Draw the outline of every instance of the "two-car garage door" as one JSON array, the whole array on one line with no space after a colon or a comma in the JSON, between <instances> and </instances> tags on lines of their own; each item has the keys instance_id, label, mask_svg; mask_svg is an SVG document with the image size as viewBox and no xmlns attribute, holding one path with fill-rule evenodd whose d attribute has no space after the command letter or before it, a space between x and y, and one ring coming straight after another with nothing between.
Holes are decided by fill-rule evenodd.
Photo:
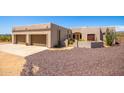
<instances>
[{"instance_id":1,"label":"two-car garage door","mask_svg":"<svg viewBox=\"0 0 124 93\"><path fill-rule=\"evenodd\" d=\"M46 35L30 35L29 39L30 37L30 41L31 45L37 45L46 46L46 42L47 38L46 40ZM26 44L26 35L16 35L16 43L21 44Z\"/></svg>"},{"instance_id":2,"label":"two-car garage door","mask_svg":"<svg viewBox=\"0 0 124 93\"><path fill-rule=\"evenodd\" d=\"M46 35L31 35L31 44L34 45L39 45L46 46Z\"/></svg>"}]
</instances>

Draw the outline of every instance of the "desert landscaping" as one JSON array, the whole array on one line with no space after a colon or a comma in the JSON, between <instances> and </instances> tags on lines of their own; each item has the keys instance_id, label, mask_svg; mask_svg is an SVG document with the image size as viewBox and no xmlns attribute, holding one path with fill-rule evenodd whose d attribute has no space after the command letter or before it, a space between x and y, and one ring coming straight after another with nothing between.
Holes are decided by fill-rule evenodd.
<instances>
[{"instance_id":1,"label":"desert landscaping","mask_svg":"<svg viewBox=\"0 0 124 93\"><path fill-rule=\"evenodd\" d=\"M26 61L27 61L22 72L21 71L21 75L32 75L55 76L76 76L74 75L79 76L119 76L124 75L124 45L123 40L122 38L124 34L122 33L121 32L121 36L120 33L117 35L118 41L120 44L121 45L109 46L111 47L97 48L75 48L67 50L47 50L31 55L26 57Z\"/></svg>"},{"instance_id":2,"label":"desert landscaping","mask_svg":"<svg viewBox=\"0 0 124 93\"><path fill-rule=\"evenodd\" d=\"M17 75L26 76L123 76L124 74L124 50L123 35L119 33L118 37L119 37L118 41L120 42L120 45L116 45L108 47L98 48L52 48L48 48L50 49L45 48L38 46L39 47L34 46L16 45L12 45L11 42L1 42L0 45L1 50L0 51L0 76L19 76Z\"/></svg>"},{"instance_id":3,"label":"desert landscaping","mask_svg":"<svg viewBox=\"0 0 124 93\"><path fill-rule=\"evenodd\" d=\"M71 50L55 50L57 51L51 50L46 50L42 52L37 53L30 56L26 57L27 62L24 66L24 68L21 74L22 75L33 75L38 76L36 75L51 76L89 76L117 76L124 75L124 45L119 45L121 46L117 46L106 48L97 48L93 49L83 48L75 48ZM33 68L38 70L34 73Z\"/></svg>"}]
</instances>

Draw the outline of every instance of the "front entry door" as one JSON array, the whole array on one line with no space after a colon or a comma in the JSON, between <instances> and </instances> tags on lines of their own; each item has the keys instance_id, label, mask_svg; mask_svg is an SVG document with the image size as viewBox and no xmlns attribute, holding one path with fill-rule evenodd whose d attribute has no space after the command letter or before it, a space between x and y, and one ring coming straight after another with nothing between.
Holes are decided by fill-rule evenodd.
<instances>
[{"instance_id":1,"label":"front entry door","mask_svg":"<svg viewBox=\"0 0 124 93\"><path fill-rule=\"evenodd\" d=\"M82 36L80 32L76 32L73 34L73 38L77 40L83 39L82 38Z\"/></svg>"}]
</instances>

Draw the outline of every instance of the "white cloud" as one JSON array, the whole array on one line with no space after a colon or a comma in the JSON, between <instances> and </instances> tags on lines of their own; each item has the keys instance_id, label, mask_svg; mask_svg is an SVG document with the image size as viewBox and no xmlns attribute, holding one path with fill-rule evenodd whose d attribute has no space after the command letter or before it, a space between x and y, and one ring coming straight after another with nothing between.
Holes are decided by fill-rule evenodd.
<instances>
[{"instance_id":1,"label":"white cloud","mask_svg":"<svg viewBox=\"0 0 124 93\"><path fill-rule=\"evenodd\" d=\"M124 26L118 26L117 28L116 26L116 31L124 31Z\"/></svg>"}]
</instances>

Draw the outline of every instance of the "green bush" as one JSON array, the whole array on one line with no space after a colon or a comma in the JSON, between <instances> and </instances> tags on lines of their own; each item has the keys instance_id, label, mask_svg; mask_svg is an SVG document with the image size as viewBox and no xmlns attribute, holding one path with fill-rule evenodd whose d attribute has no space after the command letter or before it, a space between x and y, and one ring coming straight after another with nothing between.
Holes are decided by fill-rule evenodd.
<instances>
[{"instance_id":1,"label":"green bush","mask_svg":"<svg viewBox=\"0 0 124 93\"><path fill-rule=\"evenodd\" d=\"M11 35L0 35L0 41L4 41L7 42L11 41Z\"/></svg>"},{"instance_id":2,"label":"green bush","mask_svg":"<svg viewBox=\"0 0 124 93\"><path fill-rule=\"evenodd\" d=\"M106 39L106 43L108 46L112 46L113 43L116 37L115 31L114 33L112 30L111 30L107 28L106 31L105 37Z\"/></svg>"}]
</instances>

